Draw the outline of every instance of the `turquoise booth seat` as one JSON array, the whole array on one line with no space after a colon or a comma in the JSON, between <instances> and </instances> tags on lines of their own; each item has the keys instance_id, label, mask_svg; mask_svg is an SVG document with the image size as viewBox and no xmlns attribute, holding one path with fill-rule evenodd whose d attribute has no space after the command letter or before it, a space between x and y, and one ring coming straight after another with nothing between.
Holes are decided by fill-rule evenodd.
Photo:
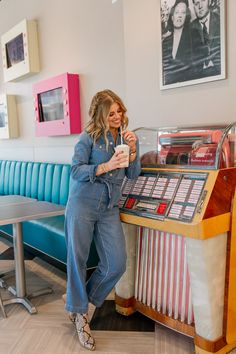
<instances>
[{"instance_id":1,"label":"turquoise booth seat","mask_svg":"<svg viewBox=\"0 0 236 354\"><path fill-rule=\"evenodd\" d=\"M46 201L58 204L66 205L69 190L70 170L70 165L66 164L62 164L38 162L0 160L0 195L20 195L37 199L41 201ZM33 253L35 251L40 255L46 255L47 259L61 263L66 266L66 248L64 228L64 216L59 216L24 222L22 224L23 240ZM87 265L88 268L96 267L98 260L96 249L93 243L91 249ZM0 226L0 231L12 236L12 225Z\"/></svg>"}]
</instances>

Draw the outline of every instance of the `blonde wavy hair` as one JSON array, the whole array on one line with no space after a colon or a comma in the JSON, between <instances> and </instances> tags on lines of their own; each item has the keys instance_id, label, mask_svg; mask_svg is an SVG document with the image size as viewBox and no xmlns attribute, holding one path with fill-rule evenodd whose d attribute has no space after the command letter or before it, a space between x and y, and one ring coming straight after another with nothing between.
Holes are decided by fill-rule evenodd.
<instances>
[{"instance_id":1,"label":"blonde wavy hair","mask_svg":"<svg viewBox=\"0 0 236 354\"><path fill-rule=\"evenodd\" d=\"M116 103L119 105L122 112L122 119L121 126L123 131L128 125L128 118L126 114L127 109L122 101L119 96L118 96L112 91L107 89L102 91L97 92L92 99L91 104L89 109L89 113L90 119L85 128L86 132L90 135L94 142L95 142L103 135L108 149L108 145L107 132L109 131L109 127L107 118L112 104Z\"/></svg>"}]
</instances>

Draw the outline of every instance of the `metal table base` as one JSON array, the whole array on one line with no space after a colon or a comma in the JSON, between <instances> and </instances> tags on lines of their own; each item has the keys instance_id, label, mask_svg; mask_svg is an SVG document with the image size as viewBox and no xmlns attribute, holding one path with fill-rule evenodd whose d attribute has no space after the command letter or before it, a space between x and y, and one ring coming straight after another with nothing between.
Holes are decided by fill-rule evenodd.
<instances>
[{"instance_id":1,"label":"metal table base","mask_svg":"<svg viewBox=\"0 0 236 354\"><path fill-rule=\"evenodd\" d=\"M30 299L42 295L52 293L52 289L47 287L34 292L31 294L27 294L26 288L25 271L22 231L22 222L32 220L59 215L63 215L65 207L64 206L42 201L38 201L34 199L14 195L7 197L0 197L0 225L13 224L13 242L15 266L15 287L9 287L3 278L0 278L0 286L9 290L15 297L2 301L2 305L7 305L17 303L21 304L32 314L37 312L36 307L31 303ZM9 273L5 273L6 277Z\"/></svg>"},{"instance_id":2,"label":"metal table base","mask_svg":"<svg viewBox=\"0 0 236 354\"><path fill-rule=\"evenodd\" d=\"M11 292L15 297L7 300L3 300L3 306L11 304L18 303L22 304L31 314L37 313L36 307L31 303L30 299L38 296L43 295L49 294L53 292L51 288L48 287L43 289L38 290L28 295L26 293L25 269L24 258L23 244L22 235L22 227L21 223L14 223L13 226L13 243L14 249L15 269L15 273L16 287L8 287L6 282L1 278L1 286L7 288L9 292Z\"/></svg>"},{"instance_id":3,"label":"metal table base","mask_svg":"<svg viewBox=\"0 0 236 354\"><path fill-rule=\"evenodd\" d=\"M14 298L3 300L2 301L4 306L16 303L21 304L28 310L30 314L34 314L37 313L37 310L35 306L31 303L30 299L34 298L38 296L49 294L53 292L53 290L52 289L48 287L48 288L41 289L30 294L26 296L22 297L17 297L17 296ZM9 287L8 290L14 295L16 295L16 291L15 288L11 287Z\"/></svg>"}]
</instances>

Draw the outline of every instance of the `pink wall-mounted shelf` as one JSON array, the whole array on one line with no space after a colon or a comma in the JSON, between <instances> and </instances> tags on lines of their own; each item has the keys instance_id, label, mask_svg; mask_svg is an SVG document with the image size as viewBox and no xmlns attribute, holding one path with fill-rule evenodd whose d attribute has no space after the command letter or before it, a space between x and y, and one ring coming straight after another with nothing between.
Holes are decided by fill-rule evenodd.
<instances>
[{"instance_id":1,"label":"pink wall-mounted shelf","mask_svg":"<svg viewBox=\"0 0 236 354\"><path fill-rule=\"evenodd\" d=\"M36 136L55 136L75 134L79 134L81 131L80 98L79 91L79 75L77 74L65 73L37 83L33 87L34 105L36 120Z\"/></svg>"}]
</instances>

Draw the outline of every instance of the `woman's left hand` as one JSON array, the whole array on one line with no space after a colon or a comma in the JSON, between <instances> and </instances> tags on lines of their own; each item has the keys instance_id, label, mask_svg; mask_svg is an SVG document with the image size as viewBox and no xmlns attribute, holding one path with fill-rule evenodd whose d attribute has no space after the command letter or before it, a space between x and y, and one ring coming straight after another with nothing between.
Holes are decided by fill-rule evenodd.
<instances>
[{"instance_id":1,"label":"woman's left hand","mask_svg":"<svg viewBox=\"0 0 236 354\"><path fill-rule=\"evenodd\" d=\"M125 142L126 142L127 145L129 145L131 151L136 150L136 144L137 138L135 134L131 131L126 130L122 132L123 137Z\"/></svg>"}]
</instances>

